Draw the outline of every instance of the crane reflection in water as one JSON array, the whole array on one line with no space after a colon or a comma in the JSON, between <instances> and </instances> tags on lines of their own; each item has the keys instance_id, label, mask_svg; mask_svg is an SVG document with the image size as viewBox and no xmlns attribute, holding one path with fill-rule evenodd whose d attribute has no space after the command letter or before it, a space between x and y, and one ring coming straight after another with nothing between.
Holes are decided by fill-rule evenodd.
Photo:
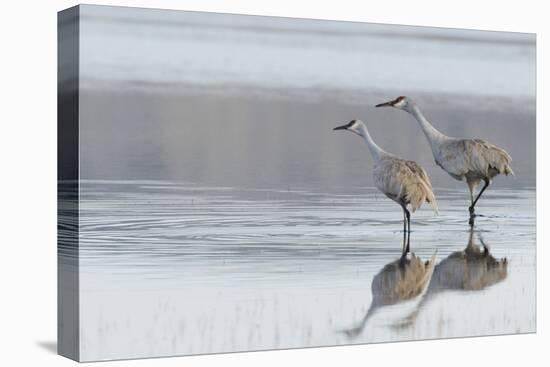
<instances>
[{"instance_id":1,"label":"crane reflection in water","mask_svg":"<svg viewBox=\"0 0 550 367\"><path fill-rule=\"evenodd\" d=\"M474 239L476 232L474 226L470 226L469 237L467 245L464 250L451 253L449 256L436 265L430 283L426 292L414 311L399 324L396 326L407 327L413 324L417 317L427 304L445 292L452 291L481 291L502 281L507 277L509 263L507 258L496 259L490 252L489 246L478 231L479 241L481 245L476 244Z\"/></svg>"},{"instance_id":2,"label":"crane reflection in water","mask_svg":"<svg viewBox=\"0 0 550 367\"><path fill-rule=\"evenodd\" d=\"M419 257L413 253L408 255L407 251L406 240L404 235L403 242L403 251L401 257L385 265L374 277L371 284L372 300L368 310L360 322L355 326L349 329L343 330L344 334L351 338L355 337L361 334L367 324L369 319L385 306L393 305L416 298L423 292L433 273L435 260L435 252L430 260L424 261Z\"/></svg>"},{"instance_id":3,"label":"crane reflection in water","mask_svg":"<svg viewBox=\"0 0 550 367\"><path fill-rule=\"evenodd\" d=\"M481 245L475 244L476 230L474 226L470 226L468 241L466 246L463 250L454 252L435 265L435 253L429 261L424 262L414 254L404 262L405 254L399 259L384 266L380 272L373 278L371 286L372 302L363 318L356 326L343 331L348 337L353 338L362 334L366 327L370 318L383 307L414 299L420 296L420 300L412 312L392 327L405 328L413 325L426 305L445 292L452 291L481 291L506 279L509 262L507 258L497 259L490 252L490 248L479 233L477 233Z\"/></svg>"}]
</instances>

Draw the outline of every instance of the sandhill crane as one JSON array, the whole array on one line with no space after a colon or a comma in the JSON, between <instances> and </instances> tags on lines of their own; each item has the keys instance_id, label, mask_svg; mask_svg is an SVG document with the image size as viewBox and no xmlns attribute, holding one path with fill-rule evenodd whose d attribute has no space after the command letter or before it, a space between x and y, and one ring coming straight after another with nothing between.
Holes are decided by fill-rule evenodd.
<instances>
[{"instance_id":1,"label":"sandhill crane","mask_svg":"<svg viewBox=\"0 0 550 367\"><path fill-rule=\"evenodd\" d=\"M431 183L426 172L420 165L413 161L404 160L382 150L374 141L370 135L365 124L359 120L353 120L346 124L335 128L332 130L347 130L356 134L363 138L366 142L374 160L373 175L375 186L389 198L396 202L402 207L404 216L404 232L407 232L407 239L405 252L410 252L410 213L407 208L409 205L413 212L421 206L425 201L431 204L436 213L437 209L436 199L432 189Z\"/></svg>"},{"instance_id":2,"label":"sandhill crane","mask_svg":"<svg viewBox=\"0 0 550 367\"><path fill-rule=\"evenodd\" d=\"M464 250L451 253L450 255L435 266L428 288L414 311L409 316L405 318L401 326L410 326L416 319L421 310L432 300L441 294L447 291L478 291L483 290L506 279L508 267L508 262L507 258L496 259L490 252L489 248L480 235L479 237L482 247L474 243L474 227L471 225L467 245Z\"/></svg>"},{"instance_id":3,"label":"sandhill crane","mask_svg":"<svg viewBox=\"0 0 550 367\"><path fill-rule=\"evenodd\" d=\"M475 206L483 193L490 184L492 179L498 174L513 175L511 164L512 159L506 151L481 139L465 139L446 136L435 128L424 116L417 105L409 97L401 96L394 100L376 105L376 107L390 106L403 110L413 115L420 125L429 142L436 163L452 177L458 180L466 179L470 193L471 204L469 208L470 216L470 224L472 224L475 216ZM474 194L480 181L484 181L484 185L474 200Z\"/></svg>"},{"instance_id":4,"label":"sandhill crane","mask_svg":"<svg viewBox=\"0 0 550 367\"><path fill-rule=\"evenodd\" d=\"M424 262L414 254L408 260L404 252L400 259L391 262L384 266L380 272L374 276L371 284L372 300L370 306L360 322L354 328L342 330L348 337L353 338L361 334L366 326L369 319L379 310L384 307L411 300L423 293L432 275L435 262L435 252L430 259Z\"/></svg>"}]
</instances>

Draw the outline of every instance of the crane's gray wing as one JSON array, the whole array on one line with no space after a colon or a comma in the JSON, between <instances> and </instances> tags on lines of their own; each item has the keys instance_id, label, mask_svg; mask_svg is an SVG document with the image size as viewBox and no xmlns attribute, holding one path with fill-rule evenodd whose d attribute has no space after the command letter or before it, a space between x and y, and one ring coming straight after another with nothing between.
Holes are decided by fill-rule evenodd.
<instances>
[{"instance_id":1,"label":"crane's gray wing","mask_svg":"<svg viewBox=\"0 0 550 367\"><path fill-rule=\"evenodd\" d=\"M512 158L505 150L482 139L472 139L466 140L466 144L470 152L470 164L476 169L485 173L489 178L497 174L503 174L508 175L513 173L511 166Z\"/></svg>"},{"instance_id":2,"label":"crane's gray wing","mask_svg":"<svg viewBox=\"0 0 550 367\"><path fill-rule=\"evenodd\" d=\"M424 201L429 202L437 213L437 205L430 181L424 169L415 162L405 160L393 157L390 158L384 159L375 166L374 175L375 185L383 192L392 199L397 200L401 199L410 204L413 211L420 207Z\"/></svg>"},{"instance_id":3,"label":"crane's gray wing","mask_svg":"<svg viewBox=\"0 0 550 367\"><path fill-rule=\"evenodd\" d=\"M513 174L511 167L511 157L506 151L496 146L481 139L457 139L448 142L441 146L439 155L435 162L456 179L461 180L465 175L472 174L479 177L486 177L491 178L497 174Z\"/></svg>"},{"instance_id":4,"label":"crane's gray wing","mask_svg":"<svg viewBox=\"0 0 550 367\"><path fill-rule=\"evenodd\" d=\"M469 152L470 148L468 147L467 140L461 139L453 139L442 144L436 158L436 164L445 170L449 175L458 180L462 180L463 178L471 169L469 157Z\"/></svg>"}]
</instances>

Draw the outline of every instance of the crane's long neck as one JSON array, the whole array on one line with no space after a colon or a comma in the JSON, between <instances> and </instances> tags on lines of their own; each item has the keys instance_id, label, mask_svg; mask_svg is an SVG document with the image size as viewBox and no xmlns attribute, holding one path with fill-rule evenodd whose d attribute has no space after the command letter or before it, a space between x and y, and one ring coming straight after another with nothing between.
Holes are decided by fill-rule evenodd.
<instances>
[{"instance_id":1,"label":"crane's long neck","mask_svg":"<svg viewBox=\"0 0 550 367\"><path fill-rule=\"evenodd\" d=\"M415 118L419 123L424 133L431 145L432 151L438 146L445 140L449 138L436 129L424 116L418 107L414 104L410 112Z\"/></svg>"},{"instance_id":2,"label":"crane's long neck","mask_svg":"<svg viewBox=\"0 0 550 367\"><path fill-rule=\"evenodd\" d=\"M378 146L372 138L368 130L364 124L360 125L361 135L367 144L368 147L371 154L375 160L378 160L387 155L389 154L386 152Z\"/></svg>"}]
</instances>

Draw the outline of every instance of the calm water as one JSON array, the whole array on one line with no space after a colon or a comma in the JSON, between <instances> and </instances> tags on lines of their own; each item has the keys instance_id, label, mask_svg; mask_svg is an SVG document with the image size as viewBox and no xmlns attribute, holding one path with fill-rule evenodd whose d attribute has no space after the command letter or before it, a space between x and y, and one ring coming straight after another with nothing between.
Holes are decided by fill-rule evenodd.
<instances>
[{"instance_id":1,"label":"calm water","mask_svg":"<svg viewBox=\"0 0 550 367\"><path fill-rule=\"evenodd\" d=\"M311 190L250 190L156 181L87 181L82 184L80 264L82 355L84 359L138 357L235 351L526 332L535 331L535 192L531 190L488 190L477 211L488 216L479 217L471 241L467 217L467 189L438 191L441 214L435 217L426 207L413 215L411 245L416 256L401 269L390 265L400 257L402 217L399 207L372 188L359 188L352 192L328 193ZM489 248L487 253L481 249L482 242ZM424 266L424 261L433 259L432 265Z\"/></svg>"}]
</instances>

